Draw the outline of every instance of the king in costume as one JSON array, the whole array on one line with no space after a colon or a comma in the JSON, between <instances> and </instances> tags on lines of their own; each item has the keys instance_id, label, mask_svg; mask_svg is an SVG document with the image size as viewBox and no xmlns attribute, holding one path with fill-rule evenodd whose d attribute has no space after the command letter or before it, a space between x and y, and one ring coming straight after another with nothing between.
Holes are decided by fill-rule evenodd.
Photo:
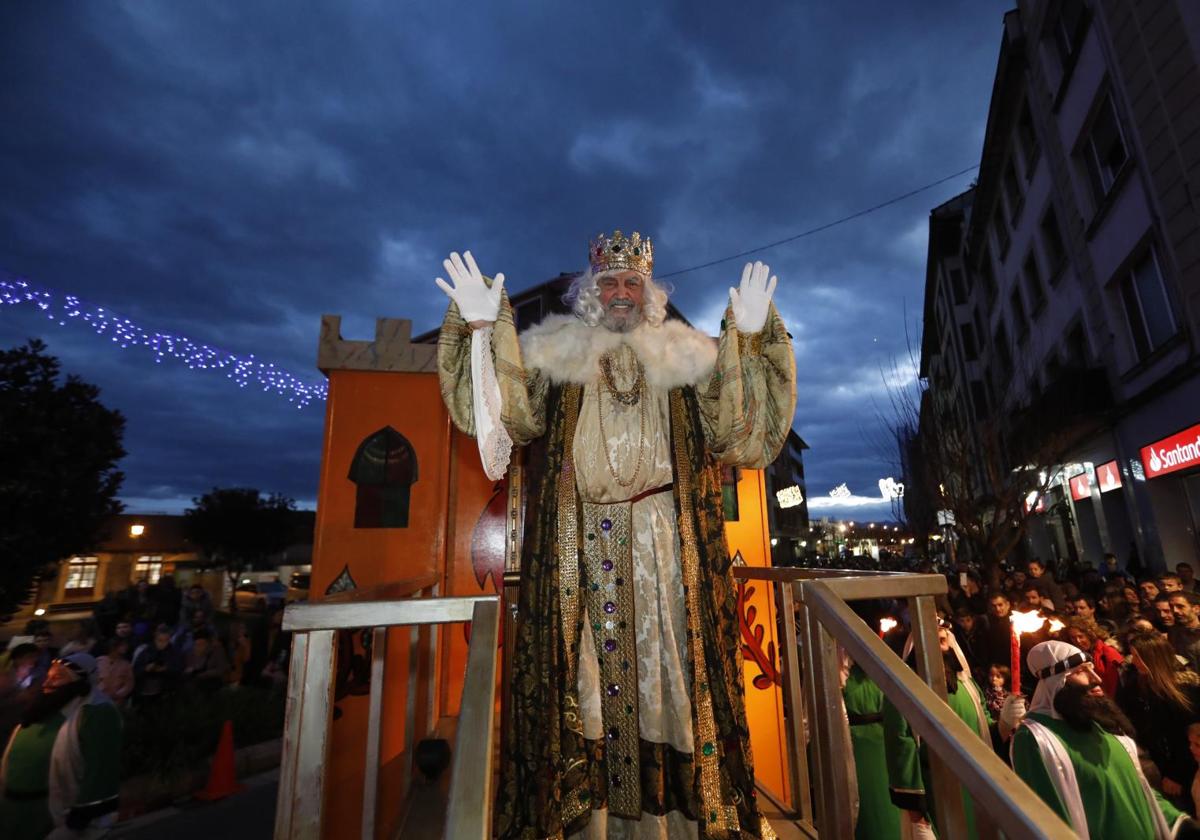
<instances>
[{"instance_id":1,"label":"king in costume","mask_svg":"<svg viewBox=\"0 0 1200 840\"><path fill-rule=\"evenodd\" d=\"M527 446L528 495L511 692L507 699L497 828L500 838L625 837L759 838L772 835L755 802L753 766L745 713L736 602L722 514L721 465L761 468L775 460L796 409L795 364L789 336L770 299L776 281L762 264L747 265L715 341L678 321L665 321L666 294L652 281L653 247L649 239L617 233L591 242L588 267L567 294L575 314L553 315L518 336L502 279L485 280L468 252L444 262L455 286L437 281L452 299L439 336L438 364L443 396L457 428L477 438L486 473L495 479L505 474L512 446Z\"/></svg>"}]
</instances>

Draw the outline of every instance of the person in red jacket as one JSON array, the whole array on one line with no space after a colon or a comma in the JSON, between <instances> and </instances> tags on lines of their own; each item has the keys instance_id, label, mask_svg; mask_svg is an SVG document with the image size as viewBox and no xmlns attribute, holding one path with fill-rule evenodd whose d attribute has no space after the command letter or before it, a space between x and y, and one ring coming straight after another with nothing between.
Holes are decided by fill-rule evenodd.
<instances>
[{"instance_id":1,"label":"person in red jacket","mask_svg":"<svg viewBox=\"0 0 1200 840\"><path fill-rule=\"evenodd\" d=\"M1066 625L1061 634L1062 639L1091 654L1094 669L1100 678L1103 691L1109 697L1115 696L1118 684L1120 668L1124 663L1124 657L1118 650L1106 642L1106 634L1093 619L1074 616L1066 619Z\"/></svg>"}]
</instances>

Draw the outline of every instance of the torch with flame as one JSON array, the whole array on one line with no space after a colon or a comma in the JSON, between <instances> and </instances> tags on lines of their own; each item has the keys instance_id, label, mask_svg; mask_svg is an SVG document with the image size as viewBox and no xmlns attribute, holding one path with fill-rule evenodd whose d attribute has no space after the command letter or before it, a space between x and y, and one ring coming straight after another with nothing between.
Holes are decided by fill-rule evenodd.
<instances>
[{"instance_id":1,"label":"torch with flame","mask_svg":"<svg viewBox=\"0 0 1200 840\"><path fill-rule=\"evenodd\" d=\"M1021 677L1020 634L1025 633L1033 633L1041 629L1046 622L1045 618L1036 611L1027 611L1023 612L1013 610L1010 615L1012 630L1010 654L1011 686L1011 692L1018 695L1021 691Z\"/></svg>"},{"instance_id":2,"label":"torch with flame","mask_svg":"<svg viewBox=\"0 0 1200 840\"><path fill-rule=\"evenodd\" d=\"M898 623L896 619L889 617L880 618L879 625L879 635L881 639L885 637L886 634L896 627Z\"/></svg>"}]
</instances>

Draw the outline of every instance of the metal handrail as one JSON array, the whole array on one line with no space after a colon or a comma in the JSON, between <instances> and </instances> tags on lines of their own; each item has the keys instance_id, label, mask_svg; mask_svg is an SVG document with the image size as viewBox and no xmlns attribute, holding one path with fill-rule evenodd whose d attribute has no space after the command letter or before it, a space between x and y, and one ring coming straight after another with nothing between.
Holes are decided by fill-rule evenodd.
<instances>
[{"instance_id":1,"label":"metal handrail","mask_svg":"<svg viewBox=\"0 0 1200 840\"><path fill-rule=\"evenodd\" d=\"M1077 835L946 705L945 675L939 646L933 597L947 592L946 579L940 575L785 568L736 567L735 578L773 582L784 627L784 643L781 647L784 703L788 714L788 763L793 805L802 827L823 838L853 836L854 827L850 793L838 775L846 770L843 757L851 750L843 718L838 647L839 643L874 681L929 747L937 822L948 837L964 836L966 825L959 785L964 785L984 811L976 814L980 836L994 836L997 824L1011 837L1069 840ZM875 598L908 598L919 677L847 606L846 601ZM803 736L807 705L814 717L817 805L814 823L808 787L809 768ZM796 644L800 644L807 677L802 695L794 663ZM797 634L797 612L801 631Z\"/></svg>"},{"instance_id":2,"label":"metal handrail","mask_svg":"<svg viewBox=\"0 0 1200 840\"><path fill-rule=\"evenodd\" d=\"M294 632L287 692L287 705L274 836L278 840L317 840L321 837L323 796L333 696L336 632L340 629L375 627L363 801L362 837L373 839L376 832L376 805L383 692L388 627L409 626L415 639L410 652L409 708L405 734L407 762L411 762L415 723L414 696L420 681L418 632L427 633L430 625L471 621L468 665L454 754L446 837L486 837L490 829L494 699L500 600L494 597L412 598L401 600L346 600L292 604L285 611L282 629Z\"/></svg>"}]
</instances>

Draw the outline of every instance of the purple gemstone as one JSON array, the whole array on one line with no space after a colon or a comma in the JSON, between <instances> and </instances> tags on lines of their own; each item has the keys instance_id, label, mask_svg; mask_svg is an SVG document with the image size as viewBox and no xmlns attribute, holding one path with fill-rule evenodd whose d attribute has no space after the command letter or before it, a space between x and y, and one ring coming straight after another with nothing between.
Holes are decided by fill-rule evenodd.
<instances>
[{"instance_id":1,"label":"purple gemstone","mask_svg":"<svg viewBox=\"0 0 1200 840\"><path fill-rule=\"evenodd\" d=\"M603 608L606 613L611 614L615 612L617 608L614 602L609 601L604 604Z\"/></svg>"},{"instance_id":2,"label":"purple gemstone","mask_svg":"<svg viewBox=\"0 0 1200 840\"><path fill-rule=\"evenodd\" d=\"M619 737L619 729L616 727L611 727L608 731L608 740L617 740Z\"/></svg>"},{"instance_id":3,"label":"purple gemstone","mask_svg":"<svg viewBox=\"0 0 1200 840\"><path fill-rule=\"evenodd\" d=\"M607 559L602 562L602 567L603 571L608 572L612 572L614 565L612 561Z\"/></svg>"},{"instance_id":4,"label":"purple gemstone","mask_svg":"<svg viewBox=\"0 0 1200 840\"><path fill-rule=\"evenodd\" d=\"M617 643L614 639L609 639L604 642L604 650L609 653L614 652L617 648Z\"/></svg>"},{"instance_id":5,"label":"purple gemstone","mask_svg":"<svg viewBox=\"0 0 1200 840\"><path fill-rule=\"evenodd\" d=\"M605 518L600 522L600 526L602 530L606 532L612 529L612 523L611 519Z\"/></svg>"},{"instance_id":6,"label":"purple gemstone","mask_svg":"<svg viewBox=\"0 0 1200 840\"><path fill-rule=\"evenodd\" d=\"M619 695L621 690L619 685L614 683L610 683L607 688L607 694L611 697L615 697Z\"/></svg>"}]
</instances>

